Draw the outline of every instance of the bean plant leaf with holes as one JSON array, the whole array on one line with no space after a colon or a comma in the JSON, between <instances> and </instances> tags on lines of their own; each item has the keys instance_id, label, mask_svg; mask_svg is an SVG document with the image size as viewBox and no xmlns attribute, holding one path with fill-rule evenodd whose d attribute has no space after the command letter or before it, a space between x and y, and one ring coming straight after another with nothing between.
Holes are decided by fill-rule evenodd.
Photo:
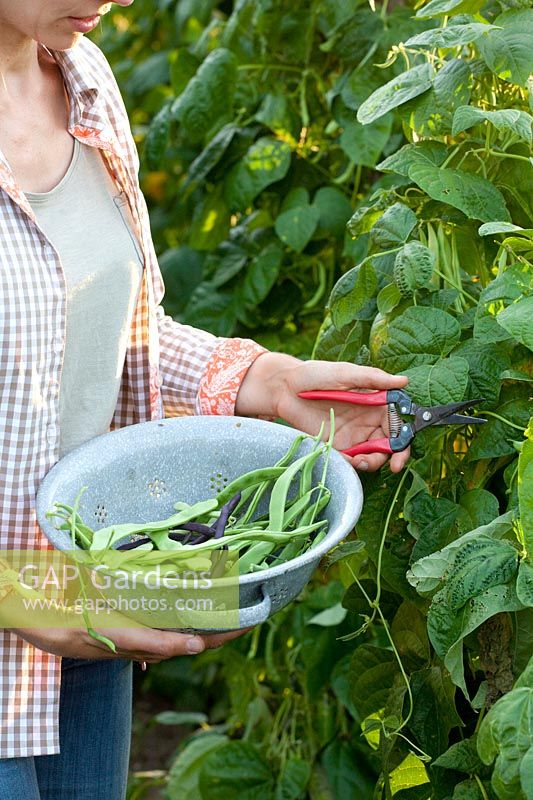
<instances>
[{"instance_id":1,"label":"bean plant leaf with holes","mask_svg":"<svg viewBox=\"0 0 533 800\"><path fill-rule=\"evenodd\" d=\"M494 220L510 220L503 195L497 187L481 176L455 169L445 169L428 166L414 165L409 170L409 177L433 199L447 203L462 211L467 217L487 222Z\"/></svg>"}]
</instances>

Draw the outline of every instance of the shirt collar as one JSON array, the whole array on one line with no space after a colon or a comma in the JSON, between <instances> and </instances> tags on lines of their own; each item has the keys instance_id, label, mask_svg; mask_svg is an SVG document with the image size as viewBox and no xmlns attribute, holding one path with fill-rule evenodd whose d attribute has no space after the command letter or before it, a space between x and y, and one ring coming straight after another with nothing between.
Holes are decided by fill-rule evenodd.
<instances>
[{"instance_id":1,"label":"shirt collar","mask_svg":"<svg viewBox=\"0 0 533 800\"><path fill-rule=\"evenodd\" d=\"M94 128L105 129L107 121L101 115L97 115L96 120L94 111L97 104L99 89L97 81L91 71L81 68L75 48L63 51L52 51L45 48L60 68L69 98L70 108L69 129L84 123L87 115L91 111L91 126Z\"/></svg>"}]
</instances>

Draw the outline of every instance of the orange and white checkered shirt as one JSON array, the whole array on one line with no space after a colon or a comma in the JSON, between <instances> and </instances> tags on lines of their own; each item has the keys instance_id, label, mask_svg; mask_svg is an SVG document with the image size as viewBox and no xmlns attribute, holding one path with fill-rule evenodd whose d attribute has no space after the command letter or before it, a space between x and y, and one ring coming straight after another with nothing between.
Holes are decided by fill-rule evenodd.
<instances>
[{"instance_id":1,"label":"orange and white checkered shirt","mask_svg":"<svg viewBox=\"0 0 533 800\"><path fill-rule=\"evenodd\" d=\"M73 49L52 54L62 72L70 103L68 130L80 142L100 149L118 188L127 195L144 257L143 279L132 324L120 392L111 428L168 416L192 414L233 414L238 389L248 367L265 349L247 339L223 339L173 321L162 309L163 285L151 237L147 208L138 183L138 157L121 95L107 61L96 45L85 38ZM59 398L55 388L59 386L65 340L66 307L64 279L59 255L38 226L30 206L0 150L0 438L0 549L37 549L50 547L36 523L34 502L39 483L58 459L59 433ZM58 720L61 659L36 648L5 629L0 632L0 758L59 753Z\"/></svg>"}]
</instances>

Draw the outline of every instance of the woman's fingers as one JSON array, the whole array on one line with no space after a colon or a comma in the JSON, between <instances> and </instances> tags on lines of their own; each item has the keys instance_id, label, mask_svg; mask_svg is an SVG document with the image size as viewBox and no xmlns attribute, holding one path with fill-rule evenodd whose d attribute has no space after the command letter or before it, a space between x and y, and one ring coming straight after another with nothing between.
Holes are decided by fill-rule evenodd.
<instances>
[{"instance_id":1,"label":"woman's fingers","mask_svg":"<svg viewBox=\"0 0 533 800\"><path fill-rule=\"evenodd\" d=\"M308 361L294 372L293 379L296 384L295 389L299 391L318 389L383 389L402 388L408 384L408 377L400 375L393 375L375 367L367 367L341 362L337 363L324 361Z\"/></svg>"},{"instance_id":2,"label":"woman's fingers","mask_svg":"<svg viewBox=\"0 0 533 800\"><path fill-rule=\"evenodd\" d=\"M98 631L114 642L119 656L153 663L177 656L196 654L206 649L214 649L246 633L249 629L233 631L217 634L191 634L145 628L130 628L126 629L113 629ZM103 653L109 658L114 656L107 646L87 634L87 643Z\"/></svg>"}]
</instances>

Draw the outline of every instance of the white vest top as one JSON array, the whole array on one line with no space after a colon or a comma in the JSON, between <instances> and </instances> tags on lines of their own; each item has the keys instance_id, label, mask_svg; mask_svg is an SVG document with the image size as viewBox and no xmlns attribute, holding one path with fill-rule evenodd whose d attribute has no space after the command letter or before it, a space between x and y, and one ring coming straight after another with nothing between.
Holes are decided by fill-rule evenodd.
<instances>
[{"instance_id":1,"label":"white vest top","mask_svg":"<svg viewBox=\"0 0 533 800\"><path fill-rule=\"evenodd\" d=\"M106 432L112 420L120 385L130 328L139 290L142 273L142 261L139 248L132 228L130 211L125 195L119 192L107 170L99 150L75 141L73 158L66 174L54 189L45 193L25 192L39 225L56 249L60 257L66 282L67 303L65 352L60 384L56 389L60 394L60 452L61 456L93 437Z\"/></svg>"}]
</instances>

